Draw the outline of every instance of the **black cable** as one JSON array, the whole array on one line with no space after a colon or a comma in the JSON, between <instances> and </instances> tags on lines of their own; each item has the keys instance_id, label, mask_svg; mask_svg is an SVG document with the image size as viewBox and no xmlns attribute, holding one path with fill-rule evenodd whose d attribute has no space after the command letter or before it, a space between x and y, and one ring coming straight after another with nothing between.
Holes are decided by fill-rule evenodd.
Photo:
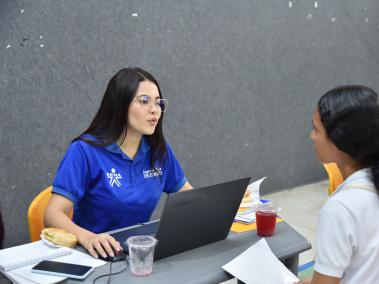
<instances>
[{"instance_id":1,"label":"black cable","mask_svg":"<svg viewBox=\"0 0 379 284\"><path fill-rule=\"evenodd\" d=\"M110 265L109 276L108 277L107 284L109 284L111 278L112 272L112 266L113 262L111 262Z\"/></svg>"},{"instance_id":2,"label":"black cable","mask_svg":"<svg viewBox=\"0 0 379 284\"><path fill-rule=\"evenodd\" d=\"M110 262L110 270L108 274L101 275L97 277L93 280L92 284L96 284L94 283L99 279L104 277L109 276L107 282L109 284L110 282L111 276L119 274L125 271L129 264L128 259L125 259L126 265L122 270L114 273L112 273L112 266L113 262ZM119 261L114 261L116 262L120 262L125 260L117 260Z\"/></svg>"}]
</instances>

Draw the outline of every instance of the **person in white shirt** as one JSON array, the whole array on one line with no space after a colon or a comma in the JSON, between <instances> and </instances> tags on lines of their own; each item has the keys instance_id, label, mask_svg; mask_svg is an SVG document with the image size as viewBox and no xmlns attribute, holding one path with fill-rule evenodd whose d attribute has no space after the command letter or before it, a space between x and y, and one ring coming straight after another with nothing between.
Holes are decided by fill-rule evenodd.
<instances>
[{"instance_id":1,"label":"person in white shirt","mask_svg":"<svg viewBox=\"0 0 379 284\"><path fill-rule=\"evenodd\" d=\"M310 137L313 141L318 159L323 163L336 162L345 180L321 209L316 238L316 255L313 276L311 280L298 282L298 283L329 284L341 283L348 284L362 284L379 283L379 149L379 110L377 94L369 88L362 86L343 86L331 90L321 97L312 119L313 127Z\"/></svg>"}]
</instances>

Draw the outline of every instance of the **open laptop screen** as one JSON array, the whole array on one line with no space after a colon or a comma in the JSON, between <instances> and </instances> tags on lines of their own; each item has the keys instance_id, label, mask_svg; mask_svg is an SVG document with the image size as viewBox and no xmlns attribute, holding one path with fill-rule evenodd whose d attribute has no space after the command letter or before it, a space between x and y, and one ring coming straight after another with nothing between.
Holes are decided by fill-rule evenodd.
<instances>
[{"instance_id":1,"label":"open laptop screen","mask_svg":"<svg viewBox=\"0 0 379 284\"><path fill-rule=\"evenodd\" d=\"M180 192L169 195L164 208L156 236L158 240L158 245L156 249L156 259L165 257L221 240L226 238L229 232L250 179L246 178L238 180L183 192Z\"/></svg>"},{"instance_id":2,"label":"open laptop screen","mask_svg":"<svg viewBox=\"0 0 379 284\"><path fill-rule=\"evenodd\" d=\"M192 249L214 242L221 240L226 238L228 234L250 179L250 177L233 181L192 190L170 194L167 199L164 207L160 221L133 228L112 234L112 236L122 244L125 250L125 241L129 236L136 235L149 235L154 234L158 241L154 256L155 260L163 258Z\"/></svg>"}]
</instances>

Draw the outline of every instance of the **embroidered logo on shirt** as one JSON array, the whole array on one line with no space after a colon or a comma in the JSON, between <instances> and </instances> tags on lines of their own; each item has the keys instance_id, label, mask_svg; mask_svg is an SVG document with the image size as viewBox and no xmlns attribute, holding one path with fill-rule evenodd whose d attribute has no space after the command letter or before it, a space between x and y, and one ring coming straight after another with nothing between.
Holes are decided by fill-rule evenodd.
<instances>
[{"instance_id":1,"label":"embroidered logo on shirt","mask_svg":"<svg viewBox=\"0 0 379 284\"><path fill-rule=\"evenodd\" d=\"M122 179L122 177L120 173L117 173L115 169L113 167L111 170L111 173L107 173L107 176L110 180L110 184L113 188L114 183L115 184L119 187L121 186L121 184L119 180L120 179Z\"/></svg>"},{"instance_id":2,"label":"embroidered logo on shirt","mask_svg":"<svg viewBox=\"0 0 379 284\"><path fill-rule=\"evenodd\" d=\"M143 170L143 174L145 179L154 177L159 176L163 174L162 172L162 168L155 168L155 170L153 169L147 170Z\"/></svg>"}]
</instances>

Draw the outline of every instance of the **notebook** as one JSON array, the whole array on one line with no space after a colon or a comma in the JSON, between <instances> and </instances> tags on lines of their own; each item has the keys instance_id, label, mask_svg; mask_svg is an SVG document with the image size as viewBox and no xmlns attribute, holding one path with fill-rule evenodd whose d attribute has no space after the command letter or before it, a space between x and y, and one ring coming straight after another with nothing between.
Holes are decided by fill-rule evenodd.
<instances>
[{"instance_id":1,"label":"notebook","mask_svg":"<svg viewBox=\"0 0 379 284\"><path fill-rule=\"evenodd\" d=\"M41 241L37 241L35 242L0 250L0 270L4 271L8 271L32 264L37 263L43 260L47 260L72 253L72 249L67 248L63 247L57 248L52 248L48 246Z\"/></svg>"},{"instance_id":2,"label":"notebook","mask_svg":"<svg viewBox=\"0 0 379 284\"><path fill-rule=\"evenodd\" d=\"M37 263L43 260L47 260L51 259L57 261L75 264L80 264L94 267L98 267L107 263L103 261L95 258L87 254L68 248L53 248L40 241L35 242L6 249L0 250L0 272L2 273L12 281L18 283L29 284L50 284L60 282L67 278L63 277L33 273L32 273L31 268Z\"/></svg>"},{"instance_id":3,"label":"notebook","mask_svg":"<svg viewBox=\"0 0 379 284\"><path fill-rule=\"evenodd\" d=\"M43 274L34 273L30 270L36 265L34 264L26 266L12 270L7 272L8 276L18 282L25 284L48 284L57 283L62 281L67 278L63 277ZM71 254L65 255L51 260L55 261L68 263L75 264L79 264L94 267L98 267L106 264L106 262L95 258L87 254L74 250L73 250Z\"/></svg>"}]
</instances>

